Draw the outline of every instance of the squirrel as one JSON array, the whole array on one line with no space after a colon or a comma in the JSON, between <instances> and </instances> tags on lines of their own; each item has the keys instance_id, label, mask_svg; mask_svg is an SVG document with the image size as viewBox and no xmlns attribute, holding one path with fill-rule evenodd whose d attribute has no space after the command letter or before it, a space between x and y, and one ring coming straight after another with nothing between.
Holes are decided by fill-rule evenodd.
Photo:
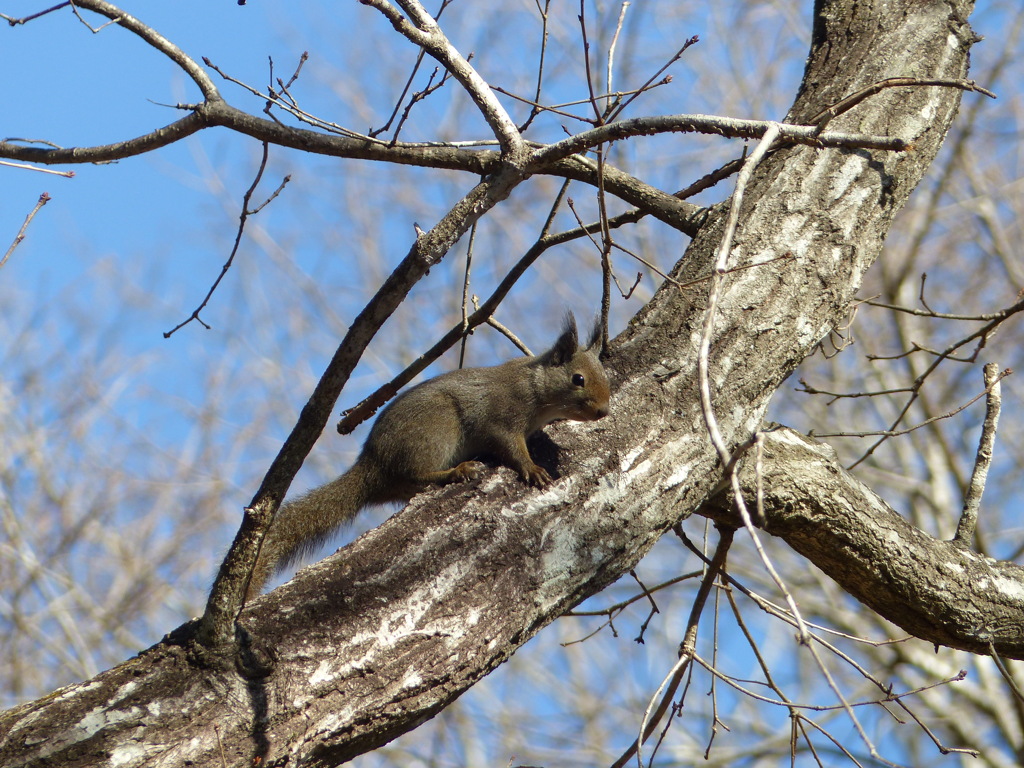
<instances>
[{"instance_id":1,"label":"squirrel","mask_svg":"<svg viewBox=\"0 0 1024 768\"><path fill-rule=\"evenodd\" d=\"M595 421L609 414L610 384L595 350L600 341L600 326L596 324L586 347L580 347L574 316L567 312L561 334L550 350L540 355L511 360L497 366L459 369L427 380L399 395L377 418L354 465L341 476L280 507L263 542L249 585L247 598L257 596L271 575L305 554L309 554L366 506L408 499L430 485L478 479L485 465L474 458L487 453L515 470L527 484L541 487L553 481L548 472L532 460L525 439L555 420Z\"/></svg>"}]
</instances>

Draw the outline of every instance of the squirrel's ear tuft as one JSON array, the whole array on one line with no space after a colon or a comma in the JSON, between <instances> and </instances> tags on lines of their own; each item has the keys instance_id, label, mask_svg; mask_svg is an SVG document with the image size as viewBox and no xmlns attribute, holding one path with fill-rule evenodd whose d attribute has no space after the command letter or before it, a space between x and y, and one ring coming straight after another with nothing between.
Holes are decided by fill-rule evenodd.
<instances>
[{"instance_id":1,"label":"squirrel's ear tuft","mask_svg":"<svg viewBox=\"0 0 1024 768\"><path fill-rule=\"evenodd\" d=\"M572 312L567 312L563 322L563 329L561 334L550 351L552 364L559 365L567 363L578 350L578 334L575 319Z\"/></svg>"},{"instance_id":2,"label":"squirrel's ear tuft","mask_svg":"<svg viewBox=\"0 0 1024 768\"><path fill-rule=\"evenodd\" d=\"M602 340L602 326L601 317L599 314L595 319L586 348L588 350L595 350L600 351L600 348Z\"/></svg>"}]
</instances>

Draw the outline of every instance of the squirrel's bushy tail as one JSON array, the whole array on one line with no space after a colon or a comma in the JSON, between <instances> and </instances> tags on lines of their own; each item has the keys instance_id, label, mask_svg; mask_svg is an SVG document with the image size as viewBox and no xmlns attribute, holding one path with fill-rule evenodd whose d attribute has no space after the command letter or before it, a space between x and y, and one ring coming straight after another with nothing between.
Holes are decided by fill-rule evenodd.
<instances>
[{"instance_id":1,"label":"squirrel's bushy tail","mask_svg":"<svg viewBox=\"0 0 1024 768\"><path fill-rule=\"evenodd\" d=\"M267 581L273 574L301 557L314 551L329 539L343 524L351 520L369 502L370 486L367 468L358 460L349 470L334 480L309 492L293 501L282 504L264 540L246 595L250 599L258 595Z\"/></svg>"}]
</instances>

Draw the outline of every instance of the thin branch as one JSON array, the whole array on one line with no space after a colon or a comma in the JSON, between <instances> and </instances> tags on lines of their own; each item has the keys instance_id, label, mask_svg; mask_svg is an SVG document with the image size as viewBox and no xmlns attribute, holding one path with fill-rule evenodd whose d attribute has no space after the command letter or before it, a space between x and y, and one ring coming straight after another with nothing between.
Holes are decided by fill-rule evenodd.
<instances>
[{"instance_id":1,"label":"thin branch","mask_svg":"<svg viewBox=\"0 0 1024 768\"><path fill-rule=\"evenodd\" d=\"M580 0L578 19L581 30L581 39L583 48L584 68L585 80L588 88L589 100L595 116L594 123L600 125L602 121L602 113L597 103L590 58L590 45L587 33L585 14L585 6L586 0Z\"/></svg>"},{"instance_id":2,"label":"thin branch","mask_svg":"<svg viewBox=\"0 0 1024 768\"><path fill-rule=\"evenodd\" d=\"M735 190L731 200L724 233L716 253L698 353L698 384L702 410L709 435L723 466L728 466L731 458L729 450L722 437L711 403L709 363L710 344L716 317L717 305L728 264L728 259L737 229L745 190L755 168L781 133L781 126L776 123L770 123L758 145L745 162L737 179Z\"/></svg>"},{"instance_id":3,"label":"thin branch","mask_svg":"<svg viewBox=\"0 0 1024 768\"><path fill-rule=\"evenodd\" d=\"M863 303L871 306L928 318L967 321L987 321L1004 318L1006 310L996 313L988 313L972 315L951 314L896 305L869 299Z\"/></svg>"},{"instance_id":4,"label":"thin branch","mask_svg":"<svg viewBox=\"0 0 1024 768\"><path fill-rule=\"evenodd\" d=\"M293 116L299 121L332 133L381 146L394 146L395 142L387 142L377 139L373 134L365 135L335 123L324 120L300 108L297 102L288 91L286 87L282 87L282 95L288 95L287 101L270 90L265 93L259 89L224 72L219 66L215 64L207 57L203 57L203 62L225 80L240 87L255 96L266 101L268 106L277 106ZM288 130L295 130L286 126L275 120L276 124ZM269 113L265 107L264 112Z\"/></svg>"},{"instance_id":5,"label":"thin branch","mask_svg":"<svg viewBox=\"0 0 1024 768\"><path fill-rule=\"evenodd\" d=\"M714 676L742 694L760 702L777 706L782 706L816 712L825 712L836 711L844 709L843 705L829 704L818 704L800 703L775 699L761 694L741 684L740 680L724 673L701 657L695 655L694 660ZM886 702L897 701L943 685L961 681L965 678L966 674L962 672L956 675L934 683L899 693L889 692L882 698L864 700L851 703L850 707L860 707L875 706Z\"/></svg>"},{"instance_id":6,"label":"thin branch","mask_svg":"<svg viewBox=\"0 0 1024 768\"><path fill-rule=\"evenodd\" d=\"M581 99L549 105L544 105L533 99L529 99L501 87L492 85L492 89L524 104L531 106L536 113L547 112L594 125L594 118L586 117L565 111L566 107L590 104L590 99ZM624 96L635 96L666 84L671 81L668 77L658 82L646 85L633 90L601 93L597 95L597 99L611 99L617 102Z\"/></svg>"},{"instance_id":7,"label":"thin branch","mask_svg":"<svg viewBox=\"0 0 1024 768\"><path fill-rule=\"evenodd\" d=\"M834 402L840 399L855 399L865 397L875 397L915 391L914 386L899 387L882 390L875 390L862 392L840 393L820 389L810 384L804 379L800 377L799 382L802 387L796 387L794 391L815 395L826 395L832 398L829 402L830 405Z\"/></svg>"},{"instance_id":8,"label":"thin branch","mask_svg":"<svg viewBox=\"0 0 1024 768\"><path fill-rule=\"evenodd\" d=\"M997 98L995 94L989 90L977 85L974 80L950 79L935 79L904 77L894 77L874 83L846 97L812 117L808 122L822 128L833 118L849 110L869 97L889 88L898 87L910 87L933 86L949 87L969 91L979 92L993 99Z\"/></svg>"},{"instance_id":9,"label":"thin branch","mask_svg":"<svg viewBox=\"0 0 1024 768\"><path fill-rule=\"evenodd\" d=\"M493 328L506 338L525 356L533 356L533 352L514 332L491 315L483 323ZM479 310L479 297L473 295L472 300L475 310Z\"/></svg>"},{"instance_id":10,"label":"thin branch","mask_svg":"<svg viewBox=\"0 0 1024 768\"><path fill-rule=\"evenodd\" d=\"M995 319L963 339L952 344L939 354L929 367L915 379L912 389L912 393L896 418L892 421L889 430L878 433L882 436L859 458L848 468L852 469L867 459L884 442L891 437L904 433L896 428L901 423L920 394L920 390L926 378L935 371L942 361L948 359L961 347L974 340L980 340L971 357L961 362L973 362L977 355L984 346L990 334L1009 317L1024 309L1024 300L1006 310ZM934 417L925 423L937 420L942 417ZM1008 368L1003 375L1007 375L1012 372ZM960 408L949 415L953 415L964 408Z\"/></svg>"},{"instance_id":11,"label":"thin branch","mask_svg":"<svg viewBox=\"0 0 1024 768\"><path fill-rule=\"evenodd\" d=\"M991 657L995 663L998 670L1010 688L1015 698L1020 702L1024 702L1024 694L1019 687L1004 662L1002 658L996 650L994 645L990 640L989 645Z\"/></svg>"},{"instance_id":12,"label":"thin branch","mask_svg":"<svg viewBox=\"0 0 1024 768\"><path fill-rule=\"evenodd\" d=\"M637 602L645 599L652 594L686 580L692 579L704 575L704 571L694 571L673 578L649 588L644 587L645 591L600 610L586 611L567 611L562 617L576 617L607 616L608 620L589 633L577 639L561 642L562 647L566 647L584 642L598 633L606 627L611 626L614 636L618 636L614 629L613 620L628 607ZM636 638L637 642L642 642L641 638Z\"/></svg>"},{"instance_id":13,"label":"thin branch","mask_svg":"<svg viewBox=\"0 0 1024 768\"><path fill-rule=\"evenodd\" d=\"M0 157L44 164L102 162L130 157L159 148L208 127L221 126L272 144L328 156L361 159L468 172L478 176L496 173L502 161L499 153L472 149L486 144L482 142L388 144L377 139L332 135L302 128L288 126L247 113L222 102L179 106L193 113L162 129L122 142L102 146L44 149L0 141ZM680 203L680 197L686 197L725 175L713 174L677 196L666 193L606 163L604 184L607 191L635 206L642 206L646 213L690 235L697 233L705 211L702 207ZM552 147L546 147L536 153L520 170L527 174L534 173L578 180L596 186L598 170L594 163L582 155L572 155L558 160L547 154ZM711 124L687 118L646 118L629 121L629 129L649 133L680 129L697 130L698 124L712 133L722 133L710 128ZM817 141L826 143L836 137L839 146L849 144L838 135L824 133ZM571 148L560 142L559 155Z\"/></svg>"},{"instance_id":14,"label":"thin branch","mask_svg":"<svg viewBox=\"0 0 1024 768\"><path fill-rule=\"evenodd\" d=\"M997 363L989 363L984 366L983 374L987 392L986 405L986 412L972 476L966 493L962 512L953 541L968 547L973 540L977 523L981 499L992 460L995 437L1001 405L1001 392L1000 381L1002 377Z\"/></svg>"},{"instance_id":15,"label":"thin branch","mask_svg":"<svg viewBox=\"0 0 1024 768\"><path fill-rule=\"evenodd\" d=\"M411 114L412 110L416 104L423 100L444 86L448 80L450 73L446 70L443 74L438 82L434 85L434 78L437 76L439 68L435 67L428 79L428 81L424 89L413 94L405 108L399 121L395 129L394 134L390 143L393 145L397 143L401 131Z\"/></svg>"},{"instance_id":16,"label":"thin branch","mask_svg":"<svg viewBox=\"0 0 1024 768\"><path fill-rule=\"evenodd\" d=\"M920 281L919 300L926 310L930 312L932 311L925 298L925 289L927 277L927 272L922 272Z\"/></svg>"},{"instance_id":17,"label":"thin branch","mask_svg":"<svg viewBox=\"0 0 1024 768\"><path fill-rule=\"evenodd\" d=\"M396 101L393 111L388 119L382 127L378 129L373 129L369 131L369 136L376 137L388 130L398 113L405 98L409 91L422 63L425 51L420 49L413 67L400 95ZM451 0L443 0L435 18L439 18ZM396 134L393 138L397 142L397 130Z\"/></svg>"},{"instance_id":18,"label":"thin branch","mask_svg":"<svg viewBox=\"0 0 1024 768\"><path fill-rule=\"evenodd\" d=\"M650 605L650 609L647 616L642 623L638 635L633 641L644 645L644 635L653 617L660 612L651 590L650 591L637 575L635 569L630 569L629 574L635 580L642 591L643 596L646 597Z\"/></svg>"},{"instance_id":19,"label":"thin branch","mask_svg":"<svg viewBox=\"0 0 1024 768\"><path fill-rule=\"evenodd\" d=\"M838 433L818 434L818 437L832 436L855 437L878 436L879 440L872 444L848 469L853 469L868 458L889 438L901 435L942 419L955 415L981 397L977 396L963 406L948 413L933 417L910 428L898 429L919 396L924 383L943 361L951 360L970 364L974 362L990 336L1006 320L1024 310L1024 299L998 312L981 316L964 316L951 319L978 320L987 320L986 324L965 337L949 345L943 350L931 350L914 343L913 348L893 357L902 357L917 351L926 351L936 359L907 387L868 393L836 393L819 390L809 385L802 378L803 391L813 394L826 394L834 398L850 398L906 392L911 394L897 415L891 422L888 429L851 433ZM941 317L941 313L935 313L929 308L925 311L886 305L889 309L927 316ZM978 342L973 351L967 358L955 357L956 352L973 341ZM922 292L920 298L924 304L923 287L926 276L922 276ZM1013 371L1008 368L1002 375L1007 375ZM875 355L873 359L887 359Z\"/></svg>"},{"instance_id":20,"label":"thin branch","mask_svg":"<svg viewBox=\"0 0 1024 768\"><path fill-rule=\"evenodd\" d=\"M861 148L894 151L907 151L912 145L901 138L837 132L817 133L815 127L698 114L694 115L676 115L633 118L609 123L574 135L536 151L530 160L530 169L547 166L553 160L580 153L599 144L637 136L667 133L703 133L733 138L761 139L771 125L775 125L781 139L794 143L817 147Z\"/></svg>"},{"instance_id":21,"label":"thin branch","mask_svg":"<svg viewBox=\"0 0 1024 768\"><path fill-rule=\"evenodd\" d=\"M120 19L118 18L111 19L97 27L94 27L86 21L84 17L79 12L73 0L70 4L73 13L80 23L88 29L92 34L97 34L109 26L116 23Z\"/></svg>"}]
</instances>

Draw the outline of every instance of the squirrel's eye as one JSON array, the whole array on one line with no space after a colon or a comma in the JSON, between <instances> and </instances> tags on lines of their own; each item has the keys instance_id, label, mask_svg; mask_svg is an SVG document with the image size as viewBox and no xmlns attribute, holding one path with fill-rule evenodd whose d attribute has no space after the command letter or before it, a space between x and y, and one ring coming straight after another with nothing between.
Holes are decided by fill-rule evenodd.
<instances>
[{"instance_id":1,"label":"squirrel's eye","mask_svg":"<svg viewBox=\"0 0 1024 768\"><path fill-rule=\"evenodd\" d=\"M583 387L585 383L584 375L577 373L572 375L572 383L576 386Z\"/></svg>"}]
</instances>

